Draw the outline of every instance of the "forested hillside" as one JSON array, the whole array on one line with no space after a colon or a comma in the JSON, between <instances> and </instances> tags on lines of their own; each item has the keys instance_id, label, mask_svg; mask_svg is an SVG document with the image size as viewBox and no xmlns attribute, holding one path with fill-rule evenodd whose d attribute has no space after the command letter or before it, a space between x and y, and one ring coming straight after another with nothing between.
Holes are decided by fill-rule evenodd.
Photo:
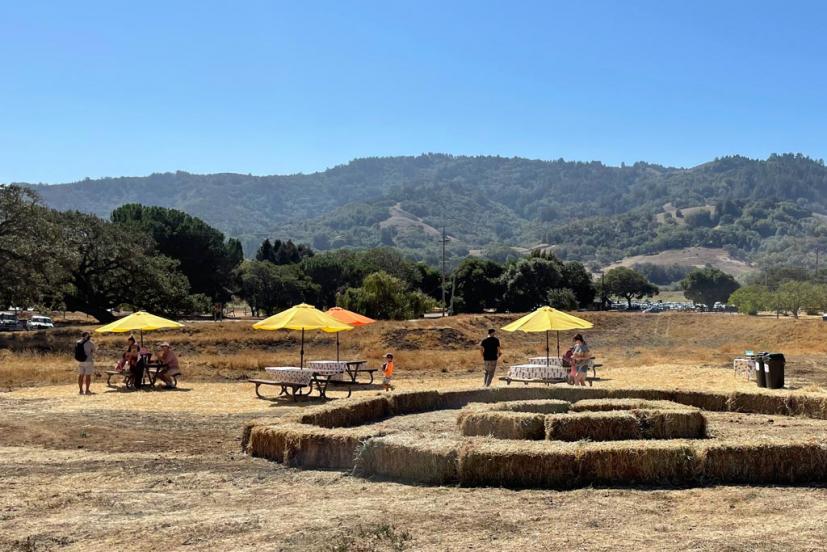
<instances>
[{"instance_id":1,"label":"forested hillside","mask_svg":"<svg viewBox=\"0 0 827 552\"><path fill-rule=\"evenodd\" d=\"M623 257L692 246L723 247L735 257L803 264L814 262L814 248L827 249L827 169L822 162L799 155L774 155L763 161L729 156L687 170L642 163L614 168L597 162L538 161L518 158L454 156L431 154L414 157L366 158L316 174L262 177L236 174L197 175L181 172L83 181L69 184L35 187L48 206L61 210L76 209L107 217L124 202L163 206L187 211L242 242L248 255L267 237L305 242L317 249L394 245L412 256L435 264L440 246L440 232L444 225L449 236L448 253L456 257L477 249L497 259L506 256L512 246L527 248L549 243L560 258L605 264Z\"/></svg>"}]
</instances>

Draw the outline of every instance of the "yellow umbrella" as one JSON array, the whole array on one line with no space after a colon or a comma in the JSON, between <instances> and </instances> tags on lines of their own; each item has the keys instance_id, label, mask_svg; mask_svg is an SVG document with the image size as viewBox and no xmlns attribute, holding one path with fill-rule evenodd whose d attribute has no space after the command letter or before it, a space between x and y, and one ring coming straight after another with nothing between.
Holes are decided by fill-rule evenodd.
<instances>
[{"instance_id":1,"label":"yellow umbrella","mask_svg":"<svg viewBox=\"0 0 827 552\"><path fill-rule=\"evenodd\" d=\"M139 311L96 329L95 332L100 333L106 333L110 332L119 333L139 331L141 338L141 345L143 345L142 339L144 330L148 331L152 330L163 329L182 328L183 324L160 317L143 311Z\"/></svg>"},{"instance_id":2,"label":"yellow umbrella","mask_svg":"<svg viewBox=\"0 0 827 552\"><path fill-rule=\"evenodd\" d=\"M578 329L588 329L593 327L592 323L574 316L547 306L544 306L503 327L503 330L511 332L519 331L528 332L546 332L547 344L547 364L550 354L548 334L549 331L557 331L557 350L558 358L560 353L559 338L559 331Z\"/></svg>"},{"instance_id":3,"label":"yellow umbrella","mask_svg":"<svg viewBox=\"0 0 827 552\"><path fill-rule=\"evenodd\" d=\"M319 330L329 333L351 330L354 328L342 322L308 304L302 303L254 324L253 328L259 330L277 330L281 329L294 330L301 330L301 345L300 356L301 362L300 366L303 367L304 347L304 330Z\"/></svg>"}]
</instances>

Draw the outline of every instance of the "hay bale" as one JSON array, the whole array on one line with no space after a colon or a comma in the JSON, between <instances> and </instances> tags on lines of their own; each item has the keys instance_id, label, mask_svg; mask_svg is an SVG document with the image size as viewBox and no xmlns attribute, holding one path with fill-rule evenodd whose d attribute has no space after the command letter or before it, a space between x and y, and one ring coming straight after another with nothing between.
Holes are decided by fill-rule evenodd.
<instances>
[{"instance_id":1,"label":"hay bale","mask_svg":"<svg viewBox=\"0 0 827 552\"><path fill-rule=\"evenodd\" d=\"M241 445L242 451L246 452L249 444L250 438L253 428L260 426L276 425L285 422L285 418L271 417L264 417L251 420L244 425L242 432Z\"/></svg>"},{"instance_id":2,"label":"hay bale","mask_svg":"<svg viewBox=\"0 0 827 552\"><path fill-rule=\"evenodd\" d=\"M705 480L729 483L765 483L780 484L803 483L827 483L827 444L812 442L789 443L768 441L766 442L744 442L712 443L704 445L700 451L702 462L702 473Z\"/></svg>"},{"instance_id":3,"label":"hay bale","mask_svg":"<svg viewBox=\"0 0 827 552\"><path fill-rule=\"evenodd\" d=\"M459 478L458 469L459 444L455 441L446 439L431 439L425 440L417 436L397 434L367 440L358 454L354 472L363 476L375 475L419 483L441 485L457 482Z\"/></svg>"},{"instance_id":4,"label":"hay bale","mask_svg":"<svg viewBox=\"0 0 827 552\"><path fill-rule=\"evenodd\" d=\"M250 435L249 450L252 456L266 458L292 466L307 468L351 469L354 465L357 450L369 439L387 434L381 431L362 429L330 429L310 426L305 424L286 423L286 424L254 427Z\"/></svg>"},{"instance_id":5,"label":"hay bale","mask_svg":"<svg viewBox=\"0 0 827 552\"><path fill-rule=\"evenodd\" d=\"M507 441L492 441L473 439L460 450L459 459L459 475L460 483L465 486L493 486L515 488L570 488L578 484L574 445L566 443L553 443L530 441L523 442Z\"/></svg>"},{"instance_id":6,"label":"hay bale","mask_svg":"<svg viewBox=\"0 0 827 552\"><path fill-rule=\"evenodd\" d=\"M491 388L494 402L503 402L523 400L536 400L549 399L553 398L554 391L552 387L546 386L529 386L521 384L510 386L502 386Z\"/></svg>"},{"instance_id":7,"label":"hay bale","mask_svg":"<svg viewBox=\"0 0 827 552\"><path fill-rule=\"evenodd\" d=\"M333 404L315 408L298 416L298 421L303 424L309 424L327 428L350 427L377 422L387 417L390 413L390 403L385 396L378 397L355 399L344 399Z\"/></svg>"},{"instance_id":8,"label":"hay bale","mask_svg":"<svg viewBox=\"0 0 827 552\"><path fill-rule=\"evenodd\" d=\"M792 411L791 398L789 394L785 394L766 392L745 393L743 392L734 392L728 397L727 409L732 412L755 413L772 415L777 414L787 415Z\"/></svg>"},{"instance_id":9,"label":"hay bale","mask_svg":"<svg viewBox=\"0 0 827 552\"><path fill-rule=\"evenodd\" d=\"M592 443L578 444L576 451L576 461L578 469L578 480L581 485L600 484L630 485L635 484L684 484L695 480L698 475L698 461L694 448L689 444L681 442L669 442L639 441L634 442Z\"/></svg>"},{"instance_id":10,"label":"hay bale","mask_svg":"<svg viewBox=\"0 0 827 552\"><path fill-rule=\"evenodd\" d=\"M673 392L669 390L642 388L624 388L620 389L608 389L606 398L615 399L624 399L628 398L648 400L664 400L668 401L673 400Z\"/></svg>"},{"instance_id":11,"label":"hay bale","mask_svg":"<svg viewBox=\"0 0 827 552\"><path fill-rule=\"evenodd\" d=\"M591 399L600 399L608 397L610 390L601 388L583 387L577 387L565 385L555 385L547 388L551 392L547 398L552 399L563 400L572 403L582 400Z\"/></svg>"},{"instance_id":12,"label":"hay bale","mask_svg":"<svg viewBox=\"0 0 827 552\"><path fill-rule=\"evenodd\" d=\"M729 394L704 391L695 391L673 390L671 400L686 405L692 406L709 411L728 411Z\"/></svg>"},{"instance_id":13,"label":"hay bale","mask_svg":"<svg viewBox=\"0 0 827 552\"><path fill-rule=\"evenodd\" d=\"M458 416L457 423L462 434L468 436L489 436L502 439L542 440L545 434L544 425L544 415L520 412L489 412L470 409L464 411Z\"/></svg>"},{"instance_id":14,"label":"hay bale","mask_svg":"<svg viewBox=\"0 0 827 552\"><path fill-rule=\"evenodd\" d=\"M630 411L633 415L637 417L640 425L641 434L644 439L696 439L706 437L707 422L705 416L697 409L685 408L681 410L672 409L658 410L643 409Z\"/></svg>"},{"instance_id":15,"label":"hay bale","mask_svg":"<svg viewBox=\"0 0 827 552\"><path fill-rule=\"evenodd\" d=\"M400 392L390 394L388 398L392 415L401 415L425 412L440 409L440 394L436 391L416 391L414 392Z\"/></svg>"},{"instance_id":16,"label":"hay bale","mask_svg":"<svg viewBox=\"0 0 827 552\"><path fill-rule=\"evenodd\" d=\"M572 405L571 410L576 412L593 411L591 412L602 411L645 409L678 410L686 410L686 406L675 402L662 400L650 400L626 398L624 399L596 399L582 400L577 402Z\"/></svg>"},{"instance_id":17,"label":"hay bale","mask_svg":"<svg viewBox=\"0 0 827 552\"><path fill-rule=\"evenodd\" d=\"M466 389L446 391L439 391L439 396L438 409L459 409L464 407L469 403L473 402L486 403L497 402L492 388L477 388L475 389Z\"/></svg>"},{"instance_id":18,"label":"hay bale","mask_svg":"<svg viewBox=\"0 0 827 552\"><path fill-rule=\"evenodd\" d=\"M790 415L799 415L817 419L827 419L827 396L821 395L802 394L791 396L790 405Z\"/></svg>"},{"instance_id":19,"label":"hay bale","mask_svg":"<svg viewBox=\"0 0 827 552\"><path fill-rule=\"evenodd\" d=\"M546 400L527 400L496 403L490 406L491 411L525 412L531 413L544 414L565 413L570 409L571 403L565 401L554 399L548 399Z\"/></svg>"},{"instance_id":20,"label":"hay bale","mask_svg":"<svg viewBox=\"0 0 827 552\"><path fill-rule=\"evenodd\" d=\"M599 441L640 439L642 434L638 418L630 412L620 411L613 412L589 412L562 414L554 414L545 416L545 436L546 440L565 441L577 441L587 439Z\"/></svg>"}]
</instances>

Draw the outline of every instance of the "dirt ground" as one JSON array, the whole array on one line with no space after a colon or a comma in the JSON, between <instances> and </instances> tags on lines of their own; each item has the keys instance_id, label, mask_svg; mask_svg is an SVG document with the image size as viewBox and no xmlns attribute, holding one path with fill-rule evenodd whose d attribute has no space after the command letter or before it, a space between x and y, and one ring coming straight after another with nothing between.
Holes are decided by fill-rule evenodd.
<instances>
[{"instance_id":1,"label":"dirt ground","mask_svg":"<svg viewBox=\"0 0 827 552\"><path fill-rule=\"evenodd\" d=\"M0 397L0 550L317 550L322 551L473 550L822 550L827 536L827 487L715 486L700 488L588 488L570 491L512 490L493 488L430 487L362 479L336 471L303 471L243 455L239 448L242 425L253 417L281 415L319 403L257 400L249 383L204 376L183 380L178 391L111 391L96 379L93 396L78 396L74 384L16 387ZM623 328L619 322L610 331L627 333L627 346L615 345L607 328L601 338L612 364L601 371L598 386L648 385L700 389L752 389L755 385L736 378L724 358L748 339L741 330L717 337L719 348L685 353L679 362L657 350L677 348L649 328ZM427 336L398 334L420 349L408 349L400 358L434 358L441 346L455 362L408 370L399 362L399 389L441 389L478 384L482 376L451 342L471 334L460 323L458 336L441 330L435 346L422 345ZM820 358L790 346L792 386L820 393L825 373ZM785 425L797 433L807 431L811 421L739 414L740 422L713 421L711 428L740 423L742 431L758 431L767 425ZM808 339L819 356L825 353L820 326L798 326L776 339ZM693 330L661 317L646 324L668 324L684 343ZM527 337L511 348L532 353L537 345ZM63 381L73 381L65 362L47 375L63 374ZM20 350L4 357L17 360L33 353ZM378 393L373 388L357 394Z\"/></svg>"}]
</instances>

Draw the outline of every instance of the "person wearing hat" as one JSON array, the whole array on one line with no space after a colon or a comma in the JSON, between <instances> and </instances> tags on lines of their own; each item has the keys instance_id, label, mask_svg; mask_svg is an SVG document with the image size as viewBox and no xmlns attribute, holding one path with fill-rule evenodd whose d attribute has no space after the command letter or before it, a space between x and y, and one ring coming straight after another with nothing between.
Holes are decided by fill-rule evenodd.
<instances>
[{"instance_id":1,"label":"person wearing hat","mask_svg":"<svg viewBox=\"0 0 827 552\"><path fill-rule=\"evenodd\" d=\"M92 342L90 332L84 331L75 345L75 358L78 362L78 383L80 395L92 395L90 388L91 382L91 377L95 370L94 363L94 356L96 349L96 345ZM85 385L85 393L84 390L84 383Z\"/></svg>"},{"instance_id":2,"label":"person wearing hat","mask_svg":"<svg viewBox=\"0 0 827 552\"><path fill-rule=\"evenodd\" d=\"M164 342L160 344L161 352L156 356L160 365L157 373L157 377L162 380L167 388L172 388L175 386L173 376L177 376L181 374L179 367L179 362L177 356L170 346L169 342Z\"/></svg>"}]
</instances>

